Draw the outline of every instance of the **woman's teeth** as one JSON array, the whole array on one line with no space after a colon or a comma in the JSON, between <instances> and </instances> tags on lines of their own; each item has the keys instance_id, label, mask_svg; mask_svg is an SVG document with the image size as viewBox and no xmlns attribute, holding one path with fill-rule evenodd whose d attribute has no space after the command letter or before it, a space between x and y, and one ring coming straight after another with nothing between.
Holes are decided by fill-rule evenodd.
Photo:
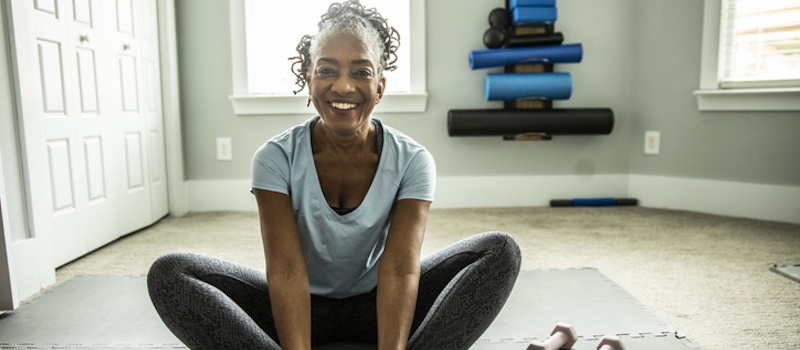
<instances>
[{"instance_id":1,"label":"woman's teeth","mask_svg":"<svg viewBox=\"0 0 800 350\"><path fill-rule=\"evenodd\" d=\"M356 107L356 104L346 103L341 103L334 102L330 103L334 108L342 110L347 110L352 109Z\"/></svg>"}]
</instances>

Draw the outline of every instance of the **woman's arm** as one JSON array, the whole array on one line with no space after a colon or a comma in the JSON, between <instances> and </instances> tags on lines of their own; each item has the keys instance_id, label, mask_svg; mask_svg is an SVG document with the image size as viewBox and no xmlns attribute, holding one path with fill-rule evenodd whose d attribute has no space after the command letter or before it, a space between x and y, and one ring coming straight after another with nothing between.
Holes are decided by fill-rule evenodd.
<instances>
[{"instance_id":1,"label":"woman's arm","mask_svg":"<svg viewBox=\"0 0 800 350\"><path fill-rule=\"evenodd\" d=\"M377 305L378 329L378 350L395 349L405 349L414 315L419 284L420 272L420 252L428 213L431 203L427 201L405 199L397 202L389 230L386 245L380 263L378 275Z\"/></svg>"},{"instance_id":2,"label":"woman's arm","mask_svg":"<svg viewBox=\"0 0 800 350\"><path fill-rule=\"evenodd\" d=\"M310 297L307 267L303 255L290 197L282 193L253 189L258 203L264 251L267 263L267 275L271 304L276 327L282 349L311 349Z\"/></svg>"}]
</instances>

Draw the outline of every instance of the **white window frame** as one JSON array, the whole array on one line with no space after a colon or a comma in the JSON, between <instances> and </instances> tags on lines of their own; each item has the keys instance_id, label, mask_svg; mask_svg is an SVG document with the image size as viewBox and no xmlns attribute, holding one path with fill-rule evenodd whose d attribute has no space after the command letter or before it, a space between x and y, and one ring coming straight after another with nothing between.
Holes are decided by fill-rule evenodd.
<instances>
[{"instance_id":1,"label":"white window frame","mask_svg":"<svg viewBox=\"0 0 800 350\"><path fill-rule=\"evenodd\" d=\"M700 90L693 91L698 103L698 110L703 111L800 111L800 88L795 87L789 88L766 88L720 89L718 82L718 60L721 12L721 0L704 0L704 13L700 85Z\"/></svg>"},{"instance_id":2,"label":"white window frame","mask_svg":"<svg viewBox=\"0 0 800 350\"><path fill-rule=\"evenodd\" d=\"M229 96L235 115L282 115L315 113L313 108L306 107L308 96L303 93L296 95L289 93L280 95L250 94L248 90L246 58L244 0L230 0L232 66L233 74L233 95ZM425 0L410 0L410 70L410 91L405 93L386 93L380 104L376 106L374 112L379 114L394 113L425 113L428 96L426 85L425 54Z\"/></svg>"}]
</instances>

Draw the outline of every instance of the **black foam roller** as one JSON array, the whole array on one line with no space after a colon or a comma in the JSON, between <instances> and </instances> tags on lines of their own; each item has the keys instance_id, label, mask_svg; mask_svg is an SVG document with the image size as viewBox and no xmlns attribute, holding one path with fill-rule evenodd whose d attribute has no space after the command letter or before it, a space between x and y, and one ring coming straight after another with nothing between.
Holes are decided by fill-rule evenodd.
<instances>
[{"instance_id":1,"label":"black foam roller","mask_svg":"<svg viewBox=\"0 0 800 350\"><path fill-rule=\"evenodd\" d=\"M496 136L515 135L527 133L545 133L551 135L600 135L609 134L613 131L614 119L613 111L608 108L587 108L583 109L520 110L479 109L475 110L450 110L448 114L448 136Z\"/></svg>"},{"instance_id":2,"label":"black foam roller","mask_svg":"<svg viewBox=\"0 0 800 350\"><path fill-rule=\"evenodd\" d=\"M536 46L561 45L564 40L562 33L558 32L557 33L545 34L523 35L510 35L507 40L507 46L510 47Z\"/></svg>"},{"instance_id":3,"label":"black foam roller","mask_svg":"<svg viewBox=\"0 0 800 350\"><path fill-rule=\"evenodd\" d=\"M620 198L616 199L616 205L619 206L634 206L638 205L638 200L634 198Z\"/></svg>"},{"instance_id":4,"label":"black foam roller","mask_svg":"<svg viewBox=\"0 0 800 350\"><path fill-rule=\"evenodd\" d=\"M573 205L573 201L571 200L551 200L550 202L550 206L553 207L570 207Z\"/></svg>"}]
</instances>

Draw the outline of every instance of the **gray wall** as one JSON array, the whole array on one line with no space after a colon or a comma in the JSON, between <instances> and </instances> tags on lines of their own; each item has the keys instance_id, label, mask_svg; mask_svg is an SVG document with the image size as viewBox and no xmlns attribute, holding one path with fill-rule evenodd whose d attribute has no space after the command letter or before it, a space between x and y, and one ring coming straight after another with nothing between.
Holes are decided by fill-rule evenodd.
<instances>
[{"instance_id":1,"label":"gray wall","mask_svg":"<svg viewBox=\"0 0 800 350\"><path fill-rule=\"evenodd\" d=\"M696 100L691 93L699 87L703 1L691 0L637 0L634 5L635 57L633 80L634 90L630 165L631 173L795 186L800 185L800 112L698 112ZM645 130L661 130L661 155L648 157L643 154Z\"/></svg>"},{"instance_id":2,"label":"gray wall","mask_svg":"<svg viewBox=\"0 0 800 350\"><path fill-rule=\"evenodd\" d=\"M469 71L468 60L469 50L482 48L482 34L488 27L487 17L492 8L504 6L503 0L428 0L426 6L428 107L426 113L378 115L384 122L405 132L430 149L437 161L439 174L445 176L564 174L619 174L628 172L628 158L632 87L628 72L631 65L633 8L633 0L582 1L574 0L561 2L558 29L565 33L566 42L583 42L585 51L584 61L577 65L562 65L559 70L572 72L575 85L572 100L557 104L561 106L612 107L616 114L615 129L611 136L560 137L551 142L505 142L498 138L448 138L446 128L447 111L452 108L500 108L500 103L483 101L483 83L485 74L493 70ZM180 77L187 179L249 179L249 162L253 152L271 136L305 120L310 116L234 116L228 97L232 92L232 82L228 2L215 0L191 1L179 0L177 4ZM219 136L232 136L234 162L215 161L215 138Z\"/></svg>"},{"instance_id":3,"label":"gray wall","mask_svg":"<svg viewBox=\"0 0 800 350\"><path fill-rule=\"evenodd\" d=\"M796 154L800 147L800 117L795 113L699 113L692 92L698 87L703 3L697 0L572 0L559 2L558 30L563 32L567 43L583 43L585 52L583 62L575 65L558 65L556 69L573 73L574 87L572 100L555 103L557 107L610 107L615 111L616 125L611 136L586 136L556 137L552 142L505 142L497 138L449 138L446 131L446 114L450 108L499 108L500 104L483 100L483 80L486 73L499 70L469 71L467 56L470 50L482 48L481 38L488 25L486 18L492 8L504 6L503 0L427 0L426 4L428 109L425 113L378 115L387 123L405 132L429 148L436 159L440 176L639 174L686 177L800 186L800 165ZM228 97L232 92L232 84L228 2L215 0L177 0L180 79L187 180L249 179L249 162L253 151L270 137L311 116L234 116ZM644 130L657 130L662 132L661 156L643 156ZM228 136L233 138L234 162L215 161L215 137Z\"/></svg>"}]
</instances>

